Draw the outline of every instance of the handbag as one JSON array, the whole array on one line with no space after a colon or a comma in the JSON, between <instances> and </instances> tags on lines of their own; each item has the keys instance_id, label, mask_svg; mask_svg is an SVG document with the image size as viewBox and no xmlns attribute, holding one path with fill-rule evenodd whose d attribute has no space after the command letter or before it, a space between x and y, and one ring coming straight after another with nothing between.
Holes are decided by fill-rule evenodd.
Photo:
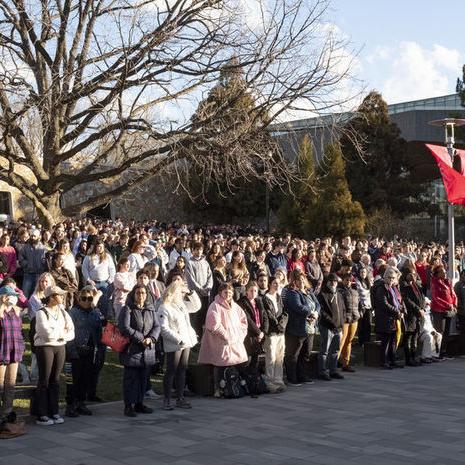
<instances>
[{"instance_id":1,"label":"handbag","mask_svg":"<svg viewBox=\"0 0 465 465\"><path fill-rule=\"evenodd\" d=\"M103 330L101 340L103 344L109 347L116 352L123 352L129 343L131 341L126 336L122 335L116 326L112 322L107 322L107 323Z\"/></svg>"}]
</instances>

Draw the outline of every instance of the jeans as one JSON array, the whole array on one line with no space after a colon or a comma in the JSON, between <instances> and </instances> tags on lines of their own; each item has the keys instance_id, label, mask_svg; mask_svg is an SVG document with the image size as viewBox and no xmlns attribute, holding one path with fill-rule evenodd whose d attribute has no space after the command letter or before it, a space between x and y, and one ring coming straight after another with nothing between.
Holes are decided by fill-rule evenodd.
<instances>
[{"instance_id":1,"label":"jeans","mask_svg":"<svg viewBox=\"0 0 465 465\"><path fill-rule=\"evenodd\" d=\"M170 400L171 398L171 391L173 386L173 382L176 381L177 398L181 399L183 396L185 385L186 373L189 357L190 349L186 348L178 351L166 353L167 362L167 366L163 381L164 389L164 395L165 399Z\"/></svg>"},{"instance_id":2,"label":"jeans","mask_svg":"<svg viewBox=\"0 0 465 465\"><path fill-rule=\"evenodd\" d=\"M404 337L404 350L406 363L414 362L416 357L418 334L417 332L405 332Z\"/></svg>"},{"instance_id":3,"label":"jeans","mask_svg":"<svg viewBox=\"0 0 465 465\"><path fill-rule=\"evenodd\" d=\"M125 406L142 405L145 393L147 378L147 374L151 367L141 366L143 367L132 367L124 366L123 377L123 395Z\"/></svg>"},{"instance_id":4,"label":"jeans","mask_svg":"<svg viewBox=\"0 0 465 465\"><path fill-rule=\"evenodd\" d=\"M337 363L339 352L341 338L341 334L339 331L335 332L323 326L320 326L320 351L318 357L318 365L320 375L331 374L335 373L337 370Z\"/></svg>"},{"instance_id":5,"label":"jeans","mask_svg":"<svg viewBox=\"0 0 465 465\"><path fill-rule=\"evenodd\" d=\"M40 275L41 274L31 273L24 273L23 281L23 285L22 289L25 296L28 298L33 294L38 279Z\"/></svg>"},{"instance_id":6,"label":"jeans","mask_svg":"<svg viewBox=\"0 0 465 465\"><path fill-rule=\"evenodd\" d=\"M86 400L87 394L91 388L92 378L93 377L88 375L95 370L94 363L94 354L92 350L92 353L80 357L71 361L72 369L72 383L70 391L67 395L67 399L66 400L68 405L76 405L83 404Z\"/></svg>"},{"instance_id":7,"label":"jeans","mask_svg":"<svg viewBox=\"0 0 465 465\"><path fill-rule=\"evenodd\" d=\"M380 361L381 366L386 366L395 364L396 339L396 332L391 332L389 333L379 333L378 336L381 342Z\"/></svg>"},{"instance_id":8,"label":"jeans","mask_svg":"<svg viewBox=\"0 0 465 465\"><path fill-rule=\"evenodd\" d=\"M12 411L13 405L15 385L18 367L18 363L11 363L7 365L0 365L0 420L3 415L8 415Z\"/></svg>"},{"instance_id":9,"label":"jeans","mask_svg":"<svg viewBox=\"0 0 465 465\"><path fill-rule=\"evenodd\" d=\"M39 371L39 377L37 389L37 404L38 416L52 416L59 413L59 386L60 376L65 360L65 345L59 346L40 346L36 347L36 353Z\"/></svg>"}]
</instances>

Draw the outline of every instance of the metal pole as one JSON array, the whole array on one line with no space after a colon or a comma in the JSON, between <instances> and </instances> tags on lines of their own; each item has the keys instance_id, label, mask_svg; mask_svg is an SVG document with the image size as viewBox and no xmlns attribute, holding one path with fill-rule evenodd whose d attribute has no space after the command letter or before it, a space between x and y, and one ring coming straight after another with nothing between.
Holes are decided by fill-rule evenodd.
<instances>
[{"instance_id":1,"label":"metal pole","mask_svg":"<svg viewBox=\"0 0 465 465\"><path fill-rule=\"evenodd\" d=\"M270 231L270 216L269 197L269 188L267 183L266 185L266 196L265 200L266 206L265 205L266 211L266 230L268 234Z\"/></svg>"},{"instance_id":2,"label":"metal pole","mask_svg":"<svg viewBox=\"0 0 465 465\"><path fill-rule=\"evenodd\" d=\"M455 256L455 230L454 207L453 203L448 203L448 208L448 275L451 282L455 281L454 280ZM450 157L453 165L454 149L454 123L447 123L445 126L445 138L448 152Z\"/></svg>"}]
</instances>

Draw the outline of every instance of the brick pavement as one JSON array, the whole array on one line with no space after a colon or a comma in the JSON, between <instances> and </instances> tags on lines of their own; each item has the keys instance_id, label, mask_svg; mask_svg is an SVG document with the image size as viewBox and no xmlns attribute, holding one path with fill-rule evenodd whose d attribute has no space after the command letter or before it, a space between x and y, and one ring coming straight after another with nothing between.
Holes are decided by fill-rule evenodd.
<instances>
[{"instance_id":1,"label":"brick pavement","mask_svg":"<svg viewBox=\"0 0 465 465\"><path fill-rule=\"evenodd\" d=\"M439 364L393 371L361 368L357 373L347 375L345 381L317 382L313 385L292 388L280 395L264 395L257 399L220 400L211 398L192 398L193 410L161 411L161 401L152 402L156 413L131 419L122 416L122 403L115 403L93 406L94 416L66 420L65 424L46 428L30 424L27 436L0 442L0 465L142 465L161 464L184 465L236 465L241 464L262 465L298 465L303 464L352 465L463 464L465 460L465 409L464 402L465 358L460 358Z\"/></svg>"}]
</instances>

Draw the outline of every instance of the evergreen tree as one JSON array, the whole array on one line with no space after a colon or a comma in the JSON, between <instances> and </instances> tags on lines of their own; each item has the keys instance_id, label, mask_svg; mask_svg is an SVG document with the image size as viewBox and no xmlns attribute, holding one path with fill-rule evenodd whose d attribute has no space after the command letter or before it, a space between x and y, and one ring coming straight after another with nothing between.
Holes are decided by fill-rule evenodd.
<instances>
[{"instance_id":1,"label":"evergreen tree","mask_svg":"<svg viewBox=\"0 0 465 465\"><path fill-rule=\"evenodd\" d=\"M357 236L363 234L365 223L365 216L361 203L353 201L345 173L345 163L342 155L341 146L337 141L326 147L324 160L318 168L318 193L316 200L306 213L303 230L307 237L313 237L328 234L339 236L346 234Z\"/></svg>"},{"instance_id":2,"label":"evergreen tree","mask_svg":"<svg viewBox=\"0 0 465 465\"><path fill-rule=\"evenodd\" d=\"M296 182L292 188L293 196L286 194L283 198L278 211L278 217L280 229L284 231L288 231L300 236L304 234L304 230L308 217L311 213L316 201L317 177L311 140L309 136L305 135L300 142L298 154L296 162L298 170L302 176L302 181Z\"/></svg>"},{"instance_id":3,"label":"evergreen tree","mask_svg":"<svg viewBox=\"0 0 465 465\"><path fill-rule=\"evenodd\" d=\"M367 213L380 209L388 207L397 215L402 217L409 214L425 211L428 203L420 196L426 189L425 185L415 181L413 169L410 165L407 153L407 142L401 137L399 128L390 119L387 105L378 92L372 91L363 101L358 110L357 116L352 119L348 125L348 133L356 134L362 145L362 154L352 138L345 136L341 139L342 151L347 162L347 177L354 200L359 201Z\"/></svg>"},{"instance_id":4,"label":"evergreen tree","mask_svg":"<svg viewBox=\"0 0 465 465\"><path fill-rule=\"evenodd\" d=\"M190 190L196 194L193 202L189 198L186 207L209 215L215 221L228 222L233 217L265 217L265 209L266 183L252 174L262 175L271 168L263 165L263 153L270 153L270 166L273 164L273 156L276 152L276 144L266 130L262 129L266 116L257 112L253 95L245 91L246 87L241 71L234 67L237 61L234 57L229 66L221 71L217 85L210 91L206 99L202 100L191 120L195 129L197 125L214 143L202 149L209 152L209 157L199 157L199 162L193 164L189 178ZM237 173L245 167L240 165L244 153L248 153L248 162L253 165L247 167L248 177L238 175L236 179L220 175L225 171L221 165L225 163L236 163ZM223 157L224 144L230 144L233 140L234 148L228 147L228 152L237 153L237 159ZM215 160L216 165L205 165L204 159ZM209 119L209 115L216 115L222 107L221 118L213 118ZM275 207L274 196L271 196L271 208ZM259 151L262 154L254 159L254 154ZM210 156L216 152L216 156Z\"/></svg>"}]
</instances>

